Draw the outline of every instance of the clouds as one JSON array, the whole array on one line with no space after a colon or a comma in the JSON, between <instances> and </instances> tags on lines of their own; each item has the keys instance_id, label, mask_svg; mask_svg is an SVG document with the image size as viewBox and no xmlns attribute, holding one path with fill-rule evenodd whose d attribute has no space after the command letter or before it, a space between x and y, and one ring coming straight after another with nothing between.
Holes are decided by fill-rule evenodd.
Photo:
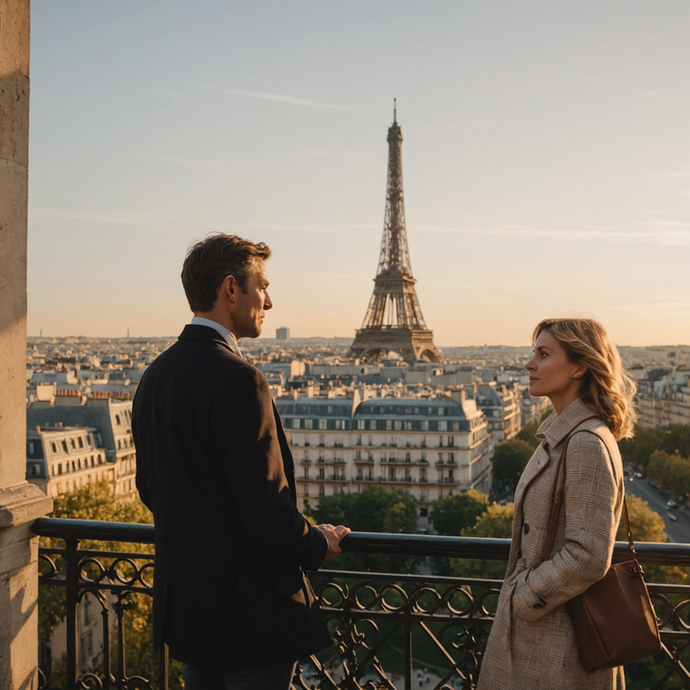
<instances>
[{"instance_id":1,"label":"clouds","mask_svg":"<svg viewBox=\"0 0 690 690\"><path fill-rule=\"evenodd\" d=\"M540 228L529 226L517 225L490 227L461 227L416 226L414 231L467 234L491 237L534 238L565 242L616 242L659 245L690 246L690 223L681 222L648 220L635 224L649 229L640 230L632 228L622 229L607 227L597 227L585 229L551 228Z\"/></svg>"},{"instance_id":2,"label":"clouds","mask_svg":"<svg viewBox=\"0 0 690 690\"><path fill-rule=\"evenodd\" d=\"M151 162L190 166L214 166L221 165L224 161L220 159L200 159L183 157L163 156L149 155L147 156L141 156L142 160L153 161Z\"/></svg>"},{"instance_id":3,"label":"clouds","mask_svg":"<svg viewBox=\"0 0 690 690\"><path fill-rule=\"evenodd\" d=\"M199 218L171 215L101 210L82 210L35 207L30 209L31 215L42 219L59 218L80 221L126 225L155 225L172 221L182 221L203 220Z\"/></svg>"},{"instance_id":4,"label":"clouds","mask_svg":"<svg viewBox=\"0 0 690 690\"><path fill-rule=\"evenodd\" d=\"M289 152L282 154L286 157L307 158L333 158L343 160L352 160L372 158L374 154L368 153L350 153L342 151L330 150L308 150L304 151Z\"/></svg>"},{"instance_id":5,"label":"clouds","mask_svg":"<svg viewBox=\"0 0 690 690\"><path fill-rule=\"evenodd\" d=\"M370 224L328 225L287 224L265 222L251 222L246 225L252 228L264 230L269 230L288 233L297 232L323 234L341 234L351 231L367 231L381 229L382 226Z\"/></svg>"},{"instance_id":6,"label":"clouds","mask_svg":"<svg viewBox=\"0 0 690 690\"><path fill-rule=\"evenodd\" d=\"M279 102L311 108L341 110L350 108L347 106L337 105L307 100L295 97L256 91L234 89L230 89L214 86L204 86L205 89L233 95Z\"/></svg>"},{"instance_id":7,"label":"clouds","mask_svg":"<svg viewBox=\"0 0 690 690\"><path fill-rule=\"evenodd\" d=\"M690 178L690 172L671 172L669 173L664 173L648 174L647 177L652 178Z\"/></svg>"}]
</instances>

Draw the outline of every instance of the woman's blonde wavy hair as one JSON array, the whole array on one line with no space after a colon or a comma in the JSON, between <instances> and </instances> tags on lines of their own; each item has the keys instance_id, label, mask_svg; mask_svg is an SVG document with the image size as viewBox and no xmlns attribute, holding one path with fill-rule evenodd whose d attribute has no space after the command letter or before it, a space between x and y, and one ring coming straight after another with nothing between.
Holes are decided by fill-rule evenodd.
<instances>
[{"instance_id":1,"label":"woman's blonde wavy hair","mask_svg":"<svg viewBox=\"0 0 690 690\"><path fill-rule=\"evenodd\" d=\"M583 403L595 411L607 424L616 440L632 437L637 416L633 400L637 388L635 380L623 367L617 348L613 345L605 329L596 320L583 318L544 319L534 329L532 339L533 345L544 330L548 330L564 348L570 361L574 363L581 363L587 367L587 373L583 376L580 390Z\"/></svg>"}]
</instances>

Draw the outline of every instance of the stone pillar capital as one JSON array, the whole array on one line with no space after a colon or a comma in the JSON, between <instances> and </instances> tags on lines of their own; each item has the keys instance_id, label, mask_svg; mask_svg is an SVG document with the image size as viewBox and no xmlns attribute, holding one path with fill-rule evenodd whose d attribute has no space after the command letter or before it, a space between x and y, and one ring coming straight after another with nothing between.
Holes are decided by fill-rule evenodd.
<instances>
[{"instance_id":1,"label":"stone pillar capital","mask_svg":"<svg viewBox=\"0 0 690 690\"><path fill-rule=\"evenodd\" d=\"M30 522L51 512L53 503L51 498L47 496L35 485L28 483L24 483L15 486L5 487L0 487L0 530L16 527Z\"/></svg>"}]
</instances>

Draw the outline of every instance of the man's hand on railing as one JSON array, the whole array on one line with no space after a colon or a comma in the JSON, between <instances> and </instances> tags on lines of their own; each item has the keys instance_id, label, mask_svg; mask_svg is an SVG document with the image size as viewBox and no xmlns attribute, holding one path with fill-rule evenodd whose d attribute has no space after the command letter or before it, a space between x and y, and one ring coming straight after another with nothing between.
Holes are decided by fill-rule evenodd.
<instances>
[{"instance_id":1,"label":"man's hand on railing","mask_svg":"<svg viewBox=\"0 0 690 690\"><path fill-rule=\"evenodd\" d=\"M330 524L321 524L316 526L327 539L328 545L328 549L323 562L329 562L336 556L341 553L341 549L339 545L342 539L351 532L350 528L346 527L342 525L334 526Z\"/></svg>"}]
</instances>

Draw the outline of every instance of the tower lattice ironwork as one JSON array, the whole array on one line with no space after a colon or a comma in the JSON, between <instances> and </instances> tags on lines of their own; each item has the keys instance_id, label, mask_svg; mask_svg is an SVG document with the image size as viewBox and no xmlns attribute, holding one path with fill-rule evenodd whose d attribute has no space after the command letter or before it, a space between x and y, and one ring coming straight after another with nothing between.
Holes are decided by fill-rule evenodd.
<instances>
[{"instance_id":1,"label":"tower lattice ironwork","mask_svg":"<svg viewBox=\"0 0 690 690\"><path fill-rule=\"evenodd\" d=\"M412 274L406 231L402 176L402 136L400 127L397 122L397 111L394 106L394 121L388 131L387 139L389 147L386 208L382 243L374 290L362 327L358 330L348 353L349 357L369 361L381 359L391 352L397 353L406 361L425 360L436 362L443 362L441 353L434 345L433 332L426 327L415 289L416 281Z\"/></svg>"}]
</instances>

